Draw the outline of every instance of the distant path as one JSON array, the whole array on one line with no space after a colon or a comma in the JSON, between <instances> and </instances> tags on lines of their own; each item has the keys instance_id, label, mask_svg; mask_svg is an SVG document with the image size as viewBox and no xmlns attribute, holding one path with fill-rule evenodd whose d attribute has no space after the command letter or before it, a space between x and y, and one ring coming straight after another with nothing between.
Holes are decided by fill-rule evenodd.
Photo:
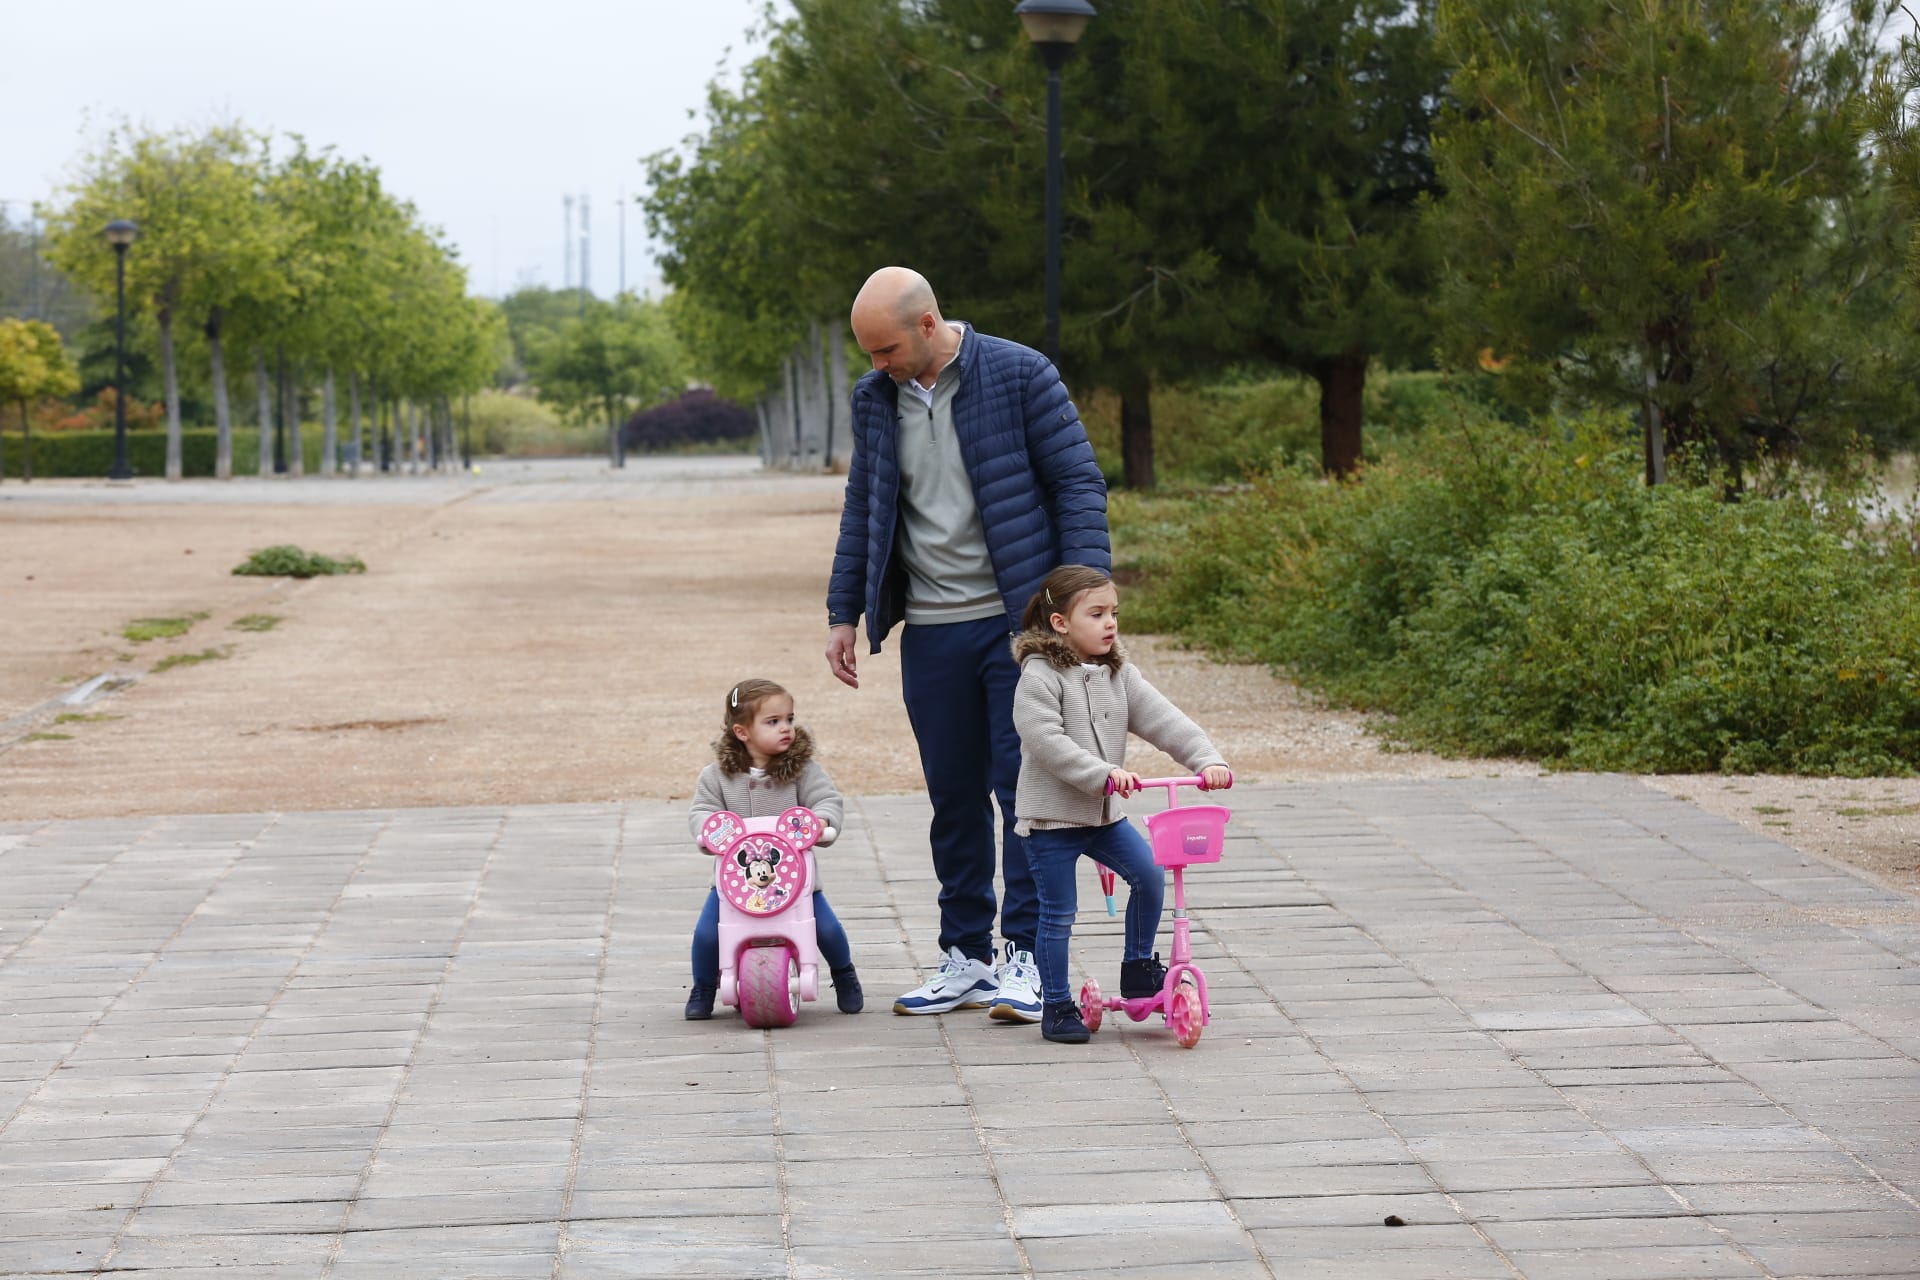
<instances>
[{"instance_id":1,"label":"distant path","mask_svg":"<svg viewBox=\"0 0 1920 1280\"><path fill-rule=\"evenodd\" d=\"M31 728L53 739L0 734L0 818L570 802L686 795L708 748L725 688L746 675L766 675L790 686L843 791L885 795L922 789L893 652L863 656L857 694L831 680L824 665L824 587L840 510L842 478L764 473L752 457L635 457L618 473L591 459L484 463L480 475L161 482L0 483L0 717L8 723L98 673L139 674L126 690L69 713L113 718L58 722L46 711ZM1533 765L1382 753L1357 716L1322 710L1258 667L1222 665L1133 636L1132 652L1158 684L1205 725L1247 780L1533 775ZM1822 795L1800 781L1737 780L1745 794L1690 778L1676 785L1752 827L1818 852L1843 855L1894 881L1920 879L1903 807L1920 813L1920 786L1906 781L1858 784ZM367 575L299 582L233 577L229 570L260 546L283 543L365 559ZM132 646L118 632L130 619L207 613L183 638ZM281 619L265 633L233 627L250 614ZM212 654L210 660L153 673L163 658Z\"/></svg>"}]
</instances>

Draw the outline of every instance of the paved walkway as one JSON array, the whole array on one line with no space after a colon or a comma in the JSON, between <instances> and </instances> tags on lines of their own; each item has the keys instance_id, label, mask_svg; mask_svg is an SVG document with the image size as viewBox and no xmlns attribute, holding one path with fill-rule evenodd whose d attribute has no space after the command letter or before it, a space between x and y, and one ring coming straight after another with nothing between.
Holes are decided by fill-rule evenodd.
<instances>
[{"instance_id":1,"label":"paved walkway","mask_svg":"<svg viewBox=\"0 0 1920 1280\"><path fill-rule=\"evenodd\" d=\"M872 1008L856 1019L818 1003L780 1033L681 1020L687 933L706 880L677 805L431 810L0 824L0 1273L391 1277L1470 1277L1920 1276L1920 905L1621 778L1533 779L1240 788L1226 861L1192 876L1199 953L1215 995L1215 1023L1191 1052L1154 1024L1107 1025L1088 1047L1064 1047L974 1013L908 1020L886 1008L936 956L922 799L862 798L823 871L856 950ZM1120 944L1087 874L1075 963L1113 982Z\"/></svg>"}]
</instances>

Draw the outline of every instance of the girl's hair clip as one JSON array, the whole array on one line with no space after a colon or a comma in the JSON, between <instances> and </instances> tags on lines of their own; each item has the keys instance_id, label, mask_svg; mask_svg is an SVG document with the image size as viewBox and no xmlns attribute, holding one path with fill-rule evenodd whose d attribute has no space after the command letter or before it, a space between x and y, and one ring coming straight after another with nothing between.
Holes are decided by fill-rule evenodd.
<instances>
[{"instance_id":1,"label":"girl's hair clip","mask_svg":"<svg viewBox=\"0 0 1920 1280\"><path fill-rule=\"evenodd\" d=\"M1046 601L1049 606L1053 606L1055 603L1051 594L1050 589L1043 588L1043 593L1045 597Z\"/></svg>"},{"instance_id":2,"label":"girl's hair clip","mask_svg":"<svg viewBox=\"0 0 1920 1280\"><path fill-rule=\"evenodd\" d=\"M737 709L739 696L739 687L736 685L730 693L729 704L731 708Z\"/></svg>"}]
</instances>

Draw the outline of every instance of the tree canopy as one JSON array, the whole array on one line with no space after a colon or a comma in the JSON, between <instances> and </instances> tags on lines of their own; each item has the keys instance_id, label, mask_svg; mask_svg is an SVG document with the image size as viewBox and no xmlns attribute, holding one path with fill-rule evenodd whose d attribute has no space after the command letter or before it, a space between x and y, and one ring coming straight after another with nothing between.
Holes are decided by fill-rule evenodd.
<instances>
[{"instance_id":1,"label":"tree canopy","mask_svg":"<svg viewBox=\"0 0 1920 1280\"><path fill-rule=\"evenodd\" d=\"M179 474L181 354L205 357L205 382L213 386L224 468L228 430L225 348L234 343L314 376L337 371L370 380L383 395L426 399L456 395L488 385L502 353L504 329L497 307L467 295L465 270L438 231L424 224L412 206L385 191L377 168L292 139L277 154L273 140L233 125L165 133L122 124L85 160L47 220L50 261L110 307L117 265L101 234L110 219L130 218L141 232L124 259L129 312L154 322L169 409L168 475Z\"/></svg>"},{"instance_id":2,"label":"tree canopy","mask_svg":"<svg viewBox=\"0 0 1920 1280\"><path fill-rule=\"evenodd\" d=\"M1370 0L1323 6L1300 0L1252 0L1226 7L1203 0L1111 0L1065 67L1063 149L1067 179L1061 363L1076 380L1114 386L1143 413L1154 382L1198 377L1253 360L1294 366L1319 378L1347 435L1329 444L1328 466L1345 471L1358 459L1358 381L1334 378L1330 361L1361 370L1373 351L1405 357L1424 344L1421 309L1405 299L1423 280L1416 200L1429 184L1423 137L1440 76L1418 8ZM690 348L732 393L757 391L810 318L844 315L852 290L876 265L905 261L932 279L948 312L1036 346L1043 328L1041 182L1046 152L1045 73L1004 4L974 0L908 5L892 0L798 0L736 89L710 92L706 129L681 153L650 157L649 226L669 246L662 271L681 292L672 313ZM1151 452L1129 449L1129 479L1151 483Z\"/></svg>"},{"instance_id":3,"label":"tree canopy","mask_svg":"<svg viewBox=\"0 0 1920 1280\"><path fill-rule=\"evenodd\" d=\"M1894 278L1886 269L1892 227L1857 140L1853 108L1880 60L1878 40L1889 5L1860 0L1843 5L1786 0L1618 6L1599 0L1565 0L1547 8L1514 0L1444 1L1439 12L1440 49L1456 67L1434 149L1445 196L1432 210L1448 265L1442 303L1449 356L1463 365L1480 353L1522 401L1540 407L1556 399L1644 406L1649 418L1649 475L1656 478L1665 447L1697 443L1736 467L1762 449L1818 444L1887 417L1888 395L1911 387L1916 367L1911 327L1883 325Z\"/></svg>"}]
</instances>

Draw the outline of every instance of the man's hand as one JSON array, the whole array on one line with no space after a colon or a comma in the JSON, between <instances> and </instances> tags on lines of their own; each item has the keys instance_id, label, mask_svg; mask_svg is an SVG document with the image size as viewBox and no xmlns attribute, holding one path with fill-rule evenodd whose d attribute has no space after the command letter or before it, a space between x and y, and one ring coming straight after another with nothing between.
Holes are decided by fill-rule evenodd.
<instances>
[{"instance_id":1,"label":"man's hand","mask_svg":"<svg viewBox=\"0 0 1920 1280\"><path fill-rule=\"evenodd\" d=\"M854 625L835 625L830 628L829 643L825 651L825 657L834 676L849 687L858 688L855 651L856 631Z\"/></svg>"}]
</instances>

